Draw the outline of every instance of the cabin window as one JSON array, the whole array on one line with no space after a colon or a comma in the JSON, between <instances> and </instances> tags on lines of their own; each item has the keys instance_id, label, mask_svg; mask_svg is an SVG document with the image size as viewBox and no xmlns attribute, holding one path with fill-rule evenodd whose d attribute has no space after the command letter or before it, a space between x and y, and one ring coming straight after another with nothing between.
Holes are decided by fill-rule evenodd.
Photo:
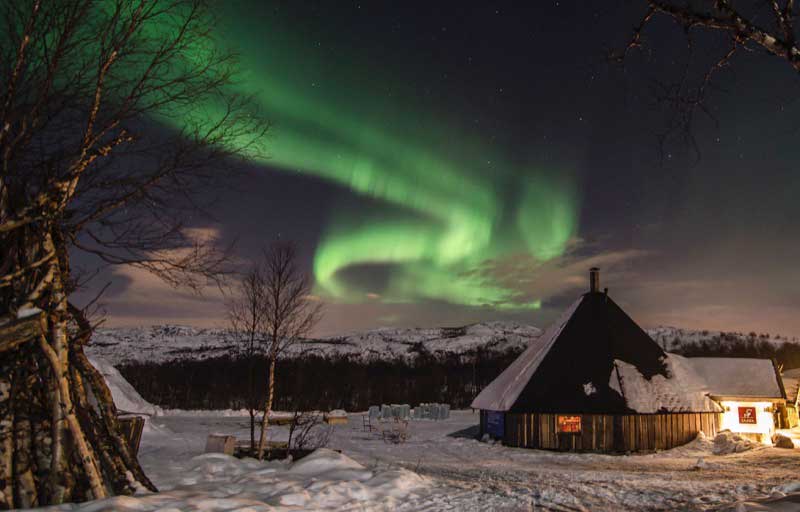
<instances>
[{"instance_id":1,"label":"cabin window","mask_svg":"<svg viewBox=\"0 0 800 512\"><path fill-rule=\"evenodd\" d=\"M577 415L557 415L557 433L581 433L581 416Z\"/></svg>"}]
</instances>

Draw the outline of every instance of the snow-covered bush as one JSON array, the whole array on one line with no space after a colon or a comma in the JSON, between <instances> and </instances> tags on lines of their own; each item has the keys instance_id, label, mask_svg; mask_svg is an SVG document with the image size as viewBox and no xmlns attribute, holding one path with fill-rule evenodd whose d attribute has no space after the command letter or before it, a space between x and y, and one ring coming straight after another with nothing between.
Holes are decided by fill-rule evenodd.
<instances>
[{"instance_id":1,"label":"snow-covered bush","mask_svg":"<svg viewBox=\"0 0 800 512\"><path fill-rule=\"evenodd\" d=\"M754 443L748 439L743 437L728 430L723 430L717 434L714 440L712 452L716 455L722 455L741 452L749 450L754 447Z\"/></svg>"}]
</instances>

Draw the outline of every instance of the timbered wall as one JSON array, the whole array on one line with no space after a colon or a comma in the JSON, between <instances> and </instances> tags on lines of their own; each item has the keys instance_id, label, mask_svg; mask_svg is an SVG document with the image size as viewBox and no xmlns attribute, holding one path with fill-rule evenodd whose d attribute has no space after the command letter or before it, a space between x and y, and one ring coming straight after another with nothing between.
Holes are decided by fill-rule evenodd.
<instances>
[{"instance_id":1,"label":"timbered wall","mask_svg":"<svg viewBox=\"0 0 800 512\"><path fill-rule=\"evenodd\" d=\"M581 433L557 433L557 414L542 414L538 413L520 414L506 413L504 444L510 446L568 451L611 452L619 453L664 450L685 444L694 439L701 430L709 437L715 436L720 429L721 417L719 413L709 412L705 413L684 413L605 415L593 414L573 415L581 417ZM481 410L481 436L485 431L485 412Z\"/></svg>"}]
</instances>

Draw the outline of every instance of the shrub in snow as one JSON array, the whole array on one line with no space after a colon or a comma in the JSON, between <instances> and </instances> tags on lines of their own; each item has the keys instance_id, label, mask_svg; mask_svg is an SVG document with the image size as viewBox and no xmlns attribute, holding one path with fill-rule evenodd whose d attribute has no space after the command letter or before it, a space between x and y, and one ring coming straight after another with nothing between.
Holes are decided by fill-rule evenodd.
<instances>
[{"instance_id":1,"label":"shrub in snow","mask_svg":"<svg viewBox=\"0 0 800 512\"><path fill-rule=\"evenodd\" d=\"M333 428L324 422L324 415L311 411L304 412L298 411L293 414L289 427L288 447L291 449L306 450L312 450L325 447L328 443L332 434Z\"/></svg>"},{"instance_id":2,"label":"shrub in snow","mask_svg":"<svg viewBox=\"0 0 800 512\"><path fill-rule=\"evenodd\" d=\"M714 439L714 443L712 451L715 455L721 455L746 451L752 449L754 446L753 442L734 433L728 430L722 430Z\"/></svg>"},{"instance_id":3,"label":"shrub in snow","mask_svg":"<svg viewBox=\"0 0 800 512\"><path fill-rule=\"evenodd\" d=\"M779 433L777 433L772 436L772 441L775 447L781 448L794 449L794 444L791 438Z\"/></svg>"}]
</instances>

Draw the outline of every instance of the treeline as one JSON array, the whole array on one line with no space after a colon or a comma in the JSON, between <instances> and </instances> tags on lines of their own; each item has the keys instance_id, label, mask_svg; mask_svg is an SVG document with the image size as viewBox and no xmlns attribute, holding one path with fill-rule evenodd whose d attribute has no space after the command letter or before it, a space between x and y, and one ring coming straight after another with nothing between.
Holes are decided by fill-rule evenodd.
<instances>
[{"instance_id":1,"label":"treeline","mask_svg":"<svg viewBox=\"0 0 800 512\"><path fill-rule=\"evenodd\" d=\"M365 410L371 405L386 403L407 403L413 406L425 402L449 403L454 408L467 408L475 396L518 356L520 352L514 350L503 353L482 351L466 354L435 356L422 351L411 361L398 360L365 362L341 357L327 358L313 355L300 359L278 360L275 410L342 409L353 411ZM220 357L206 360L178 360L162 363L138 363L119 366L120 373L150 402L165 408L196 409L245 409L247 390L247 361L236 357ZM775 344L756 337L743 339L716 337L695 342L674 341L672 352L691 357L742 357L773 358L786 369L800 367L800 343ZM258 358L255 369L259 384L256 391L259 402L265 399L268 360Z\"/></svg>"},{"instance_id":2,"label":"treeline","mask_svg":"<svg viewBox=\"0 0 800 512\"><path fill-rule=\"evenodd\" d=\"M366 410L369 406L385 403L406 403L414 405L424 402L450 403L453 408L466 408L481 389L510 364L519 353L515 350L500 354L479 352L467 356L463 354L444 357L421 354L411 362L401 361L374 361L369 363L342 358L325 358L317 356L277 361L276 410L313 409L327 410L342 409L353 411ZM120 366L119 371L147 401L165 408L196 409L241 409L246 407L248 361L233 357L221 357L207 360L177 360L164 363L139 363ZM259 402L265 399L268 361L260 358L255 365L259 384L257 391Z\"/></svg>"}]
</instances>

